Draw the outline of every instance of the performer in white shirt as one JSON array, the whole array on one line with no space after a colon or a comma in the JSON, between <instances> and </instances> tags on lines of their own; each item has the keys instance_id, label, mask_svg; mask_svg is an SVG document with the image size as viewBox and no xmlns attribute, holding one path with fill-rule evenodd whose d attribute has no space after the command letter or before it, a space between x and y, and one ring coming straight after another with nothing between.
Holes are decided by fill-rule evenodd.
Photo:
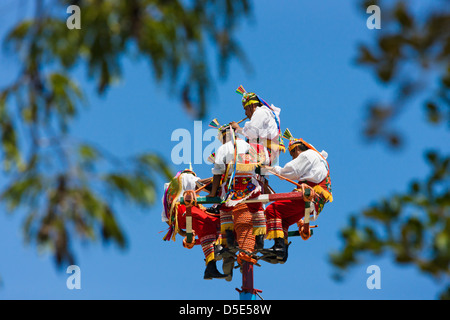
<instances>
[{"instance_id":1,"label":"performer in white shirt","mask_svg":"<svg viewBox=\"0 0 450 320\"><path fill-rule=\"evenodd\" d=\"M333 202L329 170L329 166L327 160L328 155L325 151L319 152L310 144L301 139L291 138L288 148L291 156L293 160L287 163L284 167L276 166L272 167L273 172L286 178L299 181L299 184L305 183L314 190L315 196L312 202L312 212L315 216L320 213L327 202ZM288 200L276 201L269 205L265 211L267 222L267 239L274 239L275 243L272 249L274 253L279 261L285 262L287 258L287 246L286 248L288 229L292 224L298 223L300 229L303 222L302 219L305 213L305 201L303 200Z\"/></svg>"},{"instance_id":2,"label":"performer in white shirt","mask_svg":"<svg viewBox=\"0 0 450 320\"><path fill-rule=\"evenodd\" d=\"M186 206L179 204L179 199L183 196L185 191L197 189L201 180L190 168L179 172L169 183L165 183L164 188L162 220L169 225L169 231L163 239L167 241L171 239L175 241L176 234L182 229L186 229ZM202 205L191 206L192 220L192 228L199 240L205 257L206 268L204 274L204 279L209 280L213 278L223 279L228 276L220 273L217 269L214 251L214 244L217 238L217 233L220 221L219 218L207 212Z\"/></svg>"},{"instance_id":3,"label":"performer in white shirt","mask_svg":"<svg viewBox=\"0 0 450 320\"><path fill-rule=\"evenodd\" d=\"M233 207L245 200L257 197L261 194L261 184L259 180L259 176L255 172L256 166L268 164L268 154L266 149L254 144L250 144L238 138L233 142L231 128L226 129L220 129L218 138L224 143L218 149L215 155L214 163L214 167L212 168L213 178L212 188L209 197L216 197L219 193L224 202L220 207L220 212L221 232L225 237L229 248L234 248L235 245L234 226L232 214ZM248 210L252 215L253 235L255 235L256 249L263 249L264 236L266 232L266 223L263 206L260 202L247 204ZM236 167L235 176L233 176L234 168L234 160L236 156ZM231 188L228 179L232 179ZM237 151L235 155L235 144Z\"/></svg>"},{"instance_id":4,"label":"performer in white shirt","mask_svg":"<svg viewBox=\"0 0 450 320\"><path fill-rule=\"evenodd\" d=\"M298 144L301 152L291 161L287 163L284 167L276 166L272 167L274 172L288 179L300 181L309 181L315 183L319 183L327 177L328 167L326 160L328 155L324 150L320 154L310 149L303 150L299 142ZM292 151L292 153L297 154L298 149Z\"/></svg>"}]
</instances>

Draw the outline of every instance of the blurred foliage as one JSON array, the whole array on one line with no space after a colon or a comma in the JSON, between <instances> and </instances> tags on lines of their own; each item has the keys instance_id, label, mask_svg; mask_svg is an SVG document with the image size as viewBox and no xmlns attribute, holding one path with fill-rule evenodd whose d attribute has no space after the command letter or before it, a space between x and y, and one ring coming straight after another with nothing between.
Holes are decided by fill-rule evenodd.
<instances>
[{"instance_id":1,"label":"blurred foliage","mask_svg":"<svg viewBox=\"0 0 450 320\"><path fill-rule=\"evenodd\" d=\"M404 145L404 137L395 130L395 121L400 120L403 109L416 105L418 100L423 106L424 121L431 126L444 124L450 130L450 8L447 1L431 1L414 5L411 1L361 1L363 13L368 6L374 4L381 8L381 29L374 32L375 42L360 45L357 61L359 65L369 68L380 82L389 88L393 88L396 94L390 102L377 101L367 106L368 115L363 134L371 141L378 139L396 150ZM450 299L450 156L433 150L416 150L424 155L430 167L430 174L426 179L410 182L409 192L390 196L372 205L358 214L351 215L348 224L341 232L343 248L331 254L331 261L335 268L337 277L341 279L350 266L360 263L363 253L377 255L390 252L396 263L414 265L423 273L431 276L447 287L440 295L440 299Z\"/></svg>"},{"instance_id":2,"label":"blurred foliage","mask_svg":"<svg viewBox=\"0 0 450 320\"><path fill-rule=\"evenodd\" d=\"M173 175L166 161L154 153L145 153L122 159L94 144L75 140L70 135L71 123L87 103L83 88L72 78L71 71L77 67L87 71L87 76L95 82L98 95L103 95L122 75L121 61L125 58L142 58L149 62L151 76L160 83L166 81L169 95L178 99L193 117L202 117L205 112L212 81L206 48L217 48L219 75L226 76L227 62L234 56L245 61L245 57L233 37L233 32L240 18L250 13L249 3L244 0L196 0L190 1L162 0L56 0L45 3L39 0L32 3L36 14L17 23L4 40L3 49L20 60L19 71L16 78L0 90L0 156L2 172L7 180L1 182L0 201L11 212L21 212L26 216L24 226L26 240L52 252L58 266L75 263L75 256L70 244L74 238L89 242L98 239L126 247L126 237L117 218L117 207L122 203L145 207L154 204L158 178L171 179ZM69 30L65 20L71 15L65 12L69 5L78 5L81 10L81 29Z\"/></svg>"},{"instance_id":3,"label":"blurred foliage","mask_svg":"<svg viewBox=\"0 0 450 320\"><path fill-rule=\"evenodd\" d=\"M376 77L382 84L395 89L396 95L390 102L382 101L375 101L368 106L368 115L364 133L369 139L379 139L392 147L400 147L404 141L402 135L394 129L392 123L401 116L403 110L408 107L415 98L423 100L423 110L427 122L431 125L445 124L450 129L450 11L447 1L439 0L415 5L408 1L363 1L364 12L370 4L380 5L381 11L382 30L374 32L377 42L368 44L360 44L357 63L372 70Z\"/></svg>"}]
</instances>

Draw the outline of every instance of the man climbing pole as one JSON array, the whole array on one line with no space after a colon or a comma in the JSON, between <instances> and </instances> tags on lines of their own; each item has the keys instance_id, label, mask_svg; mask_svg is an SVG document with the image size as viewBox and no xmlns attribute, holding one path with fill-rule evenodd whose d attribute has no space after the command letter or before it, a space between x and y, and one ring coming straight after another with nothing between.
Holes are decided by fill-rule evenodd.
<instances>
[{"instance_id":1,"label":"man climbing pole","mask_svg":"<svg viewBox=\"0 0 450 320\"><path fill-rule=\"evenodd\" d=\"M169 230L162 240L168 241L172 239L174 241L177 233L183 234L183 229L187 228L186 210L186 205L179 204L179 199L184 196L186 191L192 192L205 182L198 177L192 170L186 169L178 173L170 182L164 185L165 192L162 200L163 204L162 220L168 223ZM190 210L192 217L192 228L194 235L192 242L188 242L185 237L182 245L191 250L195 243L195 235L197 235L199 240L205 257L206 267L204 274L204 279L209 280L215 278L222 279L228 276L221 273L217 270L214 249L214 244L217 238L217 233L220 221L219 217L207 212L201 204L190 206Z\"/></svg>"},{"instance_id":2,"label":"man climbing pole","mask_svg":"<svg viewBox=\"0 0 450 320\"><path fill-rule=\"evenodd\" d=\"M283 178L291 180L297 180L302 187L304 194L304 198L300 200L286 200L276 201L269 205L265 211L267 222L267 239L274 239L274 245L271 249L272 253L276 256L279 262L285 262L287 259L287 237L289 226L297 223L299 228L300 234L304 240L310 238L309 217L311 213L316 217L322 210L325 204L333 201L331 187L329 166L327 160L328 155L325 151L319 152L310 144L301 139L295 139L287 128L283 136L290 140L288 149L292 158L284 167L276 166L267 169L271 172ZM310 192L309 200L305 191ZM307 209L307 216L305 216L305 209ZM308 209L309 202L312 206ZM308 222L303 221L302 218Z\"/></svg>"},{"instance_id":3,"label":"man climbing pole","mask_svg":"<svg viewBox=\"0 0 450 320\"><path fill-rule=\"evenodd\" d=\"M256 198L261 194L261 184L255 171L256 167L262 165L267 164L268 154L266 150L250 144L241 139L236 138L234 131L229 126L219 128L218 138L222 143L215 154L214 165L212 169L213 177L212 188L208 197L216 197L219 193L223 203L220 206L220 213L221 233L225 238L228 248L232 249L235 248L235 238L232 211L235 206L245 200ZM253 233L256 237L255 245L256 249L263 249L264 236L266 232L266 223L263 206L260 202L246 204L252 216Z\"/></svg>"}]
</instances>

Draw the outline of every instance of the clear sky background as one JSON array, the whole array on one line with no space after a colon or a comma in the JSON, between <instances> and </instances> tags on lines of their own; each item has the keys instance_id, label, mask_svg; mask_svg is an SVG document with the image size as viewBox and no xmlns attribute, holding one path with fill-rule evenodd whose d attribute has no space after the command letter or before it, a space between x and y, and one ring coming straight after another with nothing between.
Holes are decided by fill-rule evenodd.
<instances>
[{"instance_id":1,"label":"clear sky background","mask_svg":"<svg viewBox=\"0 0 450 320\"><path fill-rule=\"evenodd\" d=\"M395 153L382 145L366 143L362 135L367 103L374 98L389 99L391 90L377 83L369 71L355 65L358 42L371 42L379 31L366 29L367 14L357 6L355 1L279 1L253 0L253 18L242 22L236 34L255 72L249 73L236 59L230 62L228 75L225 79L216 81L206 117L201 124L205 133L212 118L218 118L221 123L242 119L244 115L236 89L241 84L249 91L255 92L269 103L281 108L281 124L283 131L287 126L296 137L301 137L329 154L334 202L327 205L317 221L319 227L309 241L292 237L287 264L273 265L262 262L262 267L255 267L255 288L260 289L264 299L435 299L443 285L417 272L413 267L395 265L388 254L378 257L368 257L358 266L351 269L341 283L333 280L329 254L342 246L338 231L345 226L349 215L357 212L385 196L406 190L411 179L424 177L429 173L421 150L425 148L448 149L448 132L430 128L423 122L424 114L419 104L410 106L395 125L407 136L405 148ZM203 281L204 257L199 246L189 250L183 248L181 236L174 242L162 242L167 225L161 222L161 205L159 201L148 211L120 204L119 220L127 237L128 247L123 251L113 245L73 242L78 265L81 269L81 290L67 290L65 268L57 269L49 253L40 251L33 245L25 246L21 226L25 216L19 212L11 215L0 213L0 273L3 283L0 289L0 299L239 299L236 289L241 287L241 274L236 270L232 281L217 280ZM92 81L88 80L83 69L75 70L74 76L88 93L89 107L76 119L71 132L75 137L92 141L121 158L142 152L158 152L171 163L171 151L179 143L171 140L173 131L180 128L188 129L194 138L194 120L187 115L178 100L170 96L166 86L154 84L147 62L126 57L122 60L124 67L123 80L111 88L103 98L97 98ZM0 85L4 85L17 74L17 59L2 54L0 62ZM377 264L381 270L381 290L369 290L366 285L368 265ZM20 11L13 5L4 10L11 10L11 14L0 13L1 37L20 15ZM271 176L271 186L278 192L291 191L292 185ZM211 165L204 163L194 165L193 169L202 177L211 177ZM282 165L291 159L287 152L279 157ZM189 165L172 165L174 173ZM212 53L212 71L216 77L215 57ZM159 200L162 195L164 181L160 181ZM272 241L266 241L266 247L272 246ZM202 148L211 143L205 141Z\"/></svg>"}]
</instances>

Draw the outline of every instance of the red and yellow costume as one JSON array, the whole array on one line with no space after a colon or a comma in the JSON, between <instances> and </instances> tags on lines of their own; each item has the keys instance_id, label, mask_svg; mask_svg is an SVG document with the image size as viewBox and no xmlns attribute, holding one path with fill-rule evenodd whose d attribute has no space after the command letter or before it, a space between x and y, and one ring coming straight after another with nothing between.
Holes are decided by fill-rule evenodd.
<instances>
[{"instance_id":1,"label":"red and yellow costume","mask_svg":"<svg viewBox=\"0 0 450 320\"><path fill-rule=\"evenodd\" d=\"M274 171L280 175L290 179L299 181L299 184L305 183L314 190L314 197L311 202L312 206L311 210L314 216L318 215L322 210L325 204L333 201L328 163L326 160L327 155L325 151L319 152L311 145L300 139L294 139L289 133L289 151L293 150L299 142L306 146L308 150L304 151L296 158L287 164L284 168L274 167ZM288 227L295 223L299 223L305 214L305 200L284 200L274 202L267 207L265 211L267 222L267 239L283 238L287 239Z\"/></svg>"},{"instance_id":2,"label":"red and yellow costume","mask_svg":"<svg viewBox=\"0 0 450 320\"><path fill-rule=\"evenodd\" d=\"M267 239L283 238L287 238L289 227L297 222L304 217L305 211L305 200L282 200L280 201L276 201L268 206L265 211L267 222ZM331 189L329 175L322 182L317 184L306 181L301 181L298 183L305 183L312 187L316 194L313 201L314 209L317 214L321 212L325 204L331 200L332 202Z\"/></svg>"}]
</instances>

